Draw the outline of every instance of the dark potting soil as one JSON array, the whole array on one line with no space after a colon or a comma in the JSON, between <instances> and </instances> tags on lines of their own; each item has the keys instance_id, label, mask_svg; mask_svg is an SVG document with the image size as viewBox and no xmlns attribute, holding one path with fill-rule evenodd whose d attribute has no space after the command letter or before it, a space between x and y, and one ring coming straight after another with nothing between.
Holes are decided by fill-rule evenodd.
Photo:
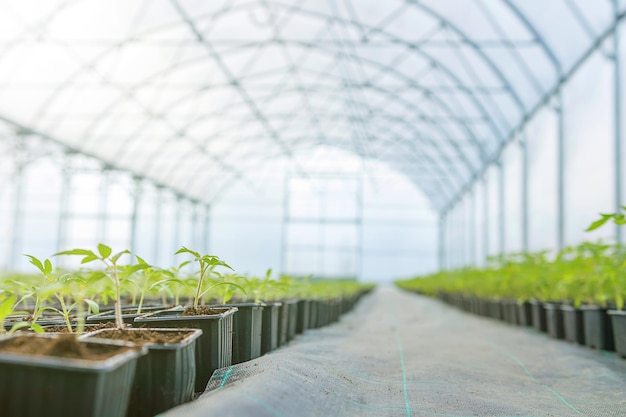
<instances>
[{"instance_id":1,"label":"dark potting soil","mask_svg":"<svg viewBox=\"0 0 626 417\"><path fill-rule=\"evenodd\" d=\"M223 313L225 311L222 309L216 309L206 306L200 306L196 309L189 307L185 308L181 314L181 316L192 316L211 315L215 315Z\"/></svg>"},{"instance_id":2,"label":"dark potting soil","mask_svg":"<svg viewBox=\"0 0 626 417\"><path fill-rule=\"evenodd\" d=\"M94 337L126 341L140 344L145 343L165 344L170 343L174 344L180 342L191 333L187 331L156 331L145 328L140 331L134 330L122 330L118 329L101 333L100 333Z\"/></svg>"},{"instance_id":3,"label":"dark potting soil","mask_svg":"<svg viewBox=\"0 0 626 417\"><path fill-rule=\"evenodd\" d=\"M57 338L43 338L23 336L9 339L0 343L0 351L27 354L37 356L48 356L79 359L94 360L100 360L109 358L125 350L133 349L129 347L105 345L79 342L74 335L62 335Z\"/></svg>"},{"instance_id":4,"label":"dark potting soil","mask_svg":"<svg viewBox=\"0 0 626 417\"><path fill-rule=\"evenodd\" d=\"M115 328L116 324L113 322L105 322L103 323L93 324L89 324L85 325L85 331L94 331L102 329L111 328ZM69 333L66 325L61 325L57 326L46 327L45 330L46 333ZM75 333L77 327L73 324L72 328Z\"/></svg>"}]
</instances>

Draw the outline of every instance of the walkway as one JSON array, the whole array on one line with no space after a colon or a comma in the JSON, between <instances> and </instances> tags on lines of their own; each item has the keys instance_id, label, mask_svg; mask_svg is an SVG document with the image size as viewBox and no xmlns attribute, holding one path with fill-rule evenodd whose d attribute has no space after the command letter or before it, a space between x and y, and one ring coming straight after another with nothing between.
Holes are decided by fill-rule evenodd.
<instances>
[{"instance_id":1,"label":"walkway","mask_svg":"<svg viewBox=\"0 0 626 417\"><path fill-rule=\"evenodd\" d=\"M209 384L211 390L194 402L171 411L164 416L272 417L343 416L435 416L454 417L479 416L626 416L626 361L606 352L602 353L554 339L530 329L517 327L460 312L435 300L402 292L392 287L381 287L361 301L355 310L343 317L339 323L318 330L308 331L285 347L256 360L217 372Z\"/></svg>"}]
</instances>

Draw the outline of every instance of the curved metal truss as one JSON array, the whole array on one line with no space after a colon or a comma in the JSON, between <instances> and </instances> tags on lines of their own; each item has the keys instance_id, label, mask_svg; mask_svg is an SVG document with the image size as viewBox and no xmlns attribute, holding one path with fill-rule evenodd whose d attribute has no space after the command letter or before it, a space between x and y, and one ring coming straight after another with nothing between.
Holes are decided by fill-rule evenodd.
<instances>
[{"instance_id":1,"label":"curved metal truss","mask_svg":"<svg viewBox=\"0 0 626 417\"><path fill-rule=\"evenodd\" d=\"M443 213L497 160L506 144L515 138L535 112L559 94L560 87L593 51L601 51L626 14L626 3L617 1L564 0L545 2L514 0L291 0L185 0L128 2L120 0L60 0L34 3L4 1L0 1L0 119L22 131L27 131L103 161L109 167L128 171L196 200L211 202L224 187L236 180L255 181L254 171L280 157L291 160L296 170L305 171L296 157L319 145L340 148L364 158L380 160L410 178Z\"/></svg>"}]
</instances>

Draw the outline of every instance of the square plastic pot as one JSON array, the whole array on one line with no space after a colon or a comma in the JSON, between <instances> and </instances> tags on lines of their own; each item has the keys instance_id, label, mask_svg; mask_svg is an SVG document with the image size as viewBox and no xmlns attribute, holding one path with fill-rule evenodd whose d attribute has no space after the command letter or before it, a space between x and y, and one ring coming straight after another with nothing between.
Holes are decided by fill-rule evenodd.
<instances>
[{"instance_id":1,"label":"square plastic pot","mask_svg":"<svg viewBox=\"0 0 626 417\"><path fill-rule=\"evenodd\" d=\"M278 348L279 319L279 315L281 311L282 303L278 302L267 302L263 310L262 319L261 348L261 355L263 355Z\"/></svg>"},{"instance_id":2,"label":"square plastic pot","mask_svg":"<svg viewBox=\"0 0 626 417\"><path fill-rule=\"evenodd\" d=\"M150 417L191 400L194 392L196 370L195 365L195 343L202 333L200 329L151 329L133 328L126 331L137 332L151 330L161 332L187 332L188 334L184 339L177 343L158 344L148 343L141 345L148 349L148 354L138 360L132 388L127 417ZM82 336L86 340L91 340L109 332L115 331L115 329L102 329Z\"/></svg>"},{"instance_id":3,"label":"square plastic pot","mask_svg":"<svg viewBox=\"0 0 626 417\"><path fill-rule=\"evenodd\" d=\"M584 345L585 343L584 335L583 314L582 310L576 308L570 305L562 305L561 308L563 312L564 330L564 337L567 341Z\"/></svg>"},{"instance_id":4,"label":"square plastic pot","mask_svg":"<svg viewBox=\"0 0 626 417\"><path fill-rule=\"evenodd\" d=\"M602 308L598 306L591 306L588 305L580 307L583 312L583 317L585 344L592 348L610 351L614 351L614 342L613 333L610 320L606 308Z\"/></svg>"},{"instance_id":5,"label":"square plastic pot","mask_svg":"<svg viewBox=\"0 0 626 417\"><path fill-rule=\"evenodd\" d=\"M518 324L517 313L517 300L501 300L503 318L507 323L515 325Z\"/></svg>"},{"instance_id":6,"label":"square plastic pot","mask_svg":"<svg viewBox=\"0 0 626 417\"><path fill-rule=\"evenodd\" d=\"M219 307L234 307L238 309L238 313L233 318L232 364L237 364L257 358L261 355L261 343L263 319L263 311L266 304L244 303L222 305Z\"/></svg>"},{"instance_id":7,"label":"square plastic pot","mask_svg":"<svg viewBox=\"0 0 626 417\"><path fill-rule=\"evenodd\" d=\"M559 339L564 339L565 335L564 330L564 325L563 312L560 304L552 303L544 303L544 307L546 312L546 319L547 333L554 338Z\"/></svg>"},{"instance_id":8,"label":"square plastic pot","mask_svg":"<svg viewBox=\"0 0 626 417\"><path fill-rule=\"evenodd\" d=\"M295 337L296 333L297 324L298 318L298 300L289 300L287 301L283 301L283 303L287 303L289 306L288 312L287 331L287 341L291 340Z\"/></svg>"},{"instance_id":9,"label":"square plastic pot","mask_svg":"<svg viewBox=\"0 0 626 417\"><path fill-rule=\"evenodd\" d=\"M546 311L544 305L541 301L535 300L530 301L531 306L532 324L535 329L542 332L547 332Z\"/></svg>"},{"instance_id":10,"label":"square plastic pot","mask_svg":"<svg viewBox=\"0 0 626 417\"><path fill-rule=\"evenodd\" d=\"M195 342L195 361L196 367L195 392L204 391L213 372L217 369L232 365L233 321L237 308L224 308L221 314L194 316L181 316L183 308L177 308L148 314L135 318L135 326L141 327L164 328L192 328L202 330L202 334Z\"/></svg>"},{"instance_id":11,"label":"square plastic pot","mask_svg":"<svg viewBox=\"0 0 626 417\"><path fill-rule=\"evenodd\" d=\"M308 329L309 321L309 310L310 300L306 299L302 299L297 301L297 316L296 333L299 334L303 333L304 331Z\"/></svg>"},{"instance_id":12,"label":"square plastic pot","mask_svg":"<svg viewBox=\"0 0 626 417\"><path fill-rule=\"evenodd\" d=\"M124 417L127 411L133 379L138 358L147 352L139 349L126 349L110 358L96 361L31 355L5 352L0 352L0 415L8 417L74 416L87 417ZM114 345L121 349L123 344L111 342L91 341L84 343ZM1 339L0 343L14 337L55 337L36 335L20 335Z\"/></svg>"},{"instance_id":13,"label":"square plastic pot","mask_svg":"<svg viewBox=\"0 0 626 417\"><path fill-rule=\"evenodd\" d=\"M622 357L626 359L626 311L622 310L610 310L607 312L611 321L614 338L614 345L616 353Z\"/></svg>"},{"instance_id":14,"label":"square plastic pot","mask_svg":"<svg viewBox=\"0 0 626 417\"><path fill-rule=\"evenodd\" d=\"M317 300L310 300L309 307L309 319L308 328L311 329L317 328L317 310L318 304Z\"/></svg>"},{"instance_id":15,"label":"square plastic pot","mask_svg":"<svg viewBox=\"0 0 626 417\"><path fill-rule=\"evenodd\" d=\"M279 347L286 344L288 342L289 320L289 316L290 302L283 301L279 309L278 320L278 335L277 346Z\"/></svg>"},{"instance_id":16,"label":"square plastic pot","mask_svg":"<svg viewBox=\"0 0 626 417\"><path fill-rule=\"evenodd\" d=\"M517 303L517 312L518 324L522 326L533 326L532 315L532 307L530 303L526 301L521 304Z\"/></svg>"}]
</instances>

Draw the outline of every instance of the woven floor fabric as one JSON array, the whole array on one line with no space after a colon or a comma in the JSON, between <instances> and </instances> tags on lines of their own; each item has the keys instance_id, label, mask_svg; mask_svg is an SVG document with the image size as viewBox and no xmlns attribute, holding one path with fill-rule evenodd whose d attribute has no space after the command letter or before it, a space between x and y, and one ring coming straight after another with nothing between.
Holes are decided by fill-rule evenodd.
<instances>
[{"instance_id":1,"label":"woven floor fabric","mask_svg":"<svg viewBox=\"0 0 626 417\"><path fill-rule=\"evenodd\" d=\"M279 350L252 361L216 371L202 396L195 401L164 413L168 417L191 416L254 417L425 416L461 417L472 416L626 416L626 361L611 353L596 351L551 338L530 328L523 328L461 312L436 300L403 292L391 286L380 286L337 323L318 330L310 330Z\"/></svg>"}]
</instances>

